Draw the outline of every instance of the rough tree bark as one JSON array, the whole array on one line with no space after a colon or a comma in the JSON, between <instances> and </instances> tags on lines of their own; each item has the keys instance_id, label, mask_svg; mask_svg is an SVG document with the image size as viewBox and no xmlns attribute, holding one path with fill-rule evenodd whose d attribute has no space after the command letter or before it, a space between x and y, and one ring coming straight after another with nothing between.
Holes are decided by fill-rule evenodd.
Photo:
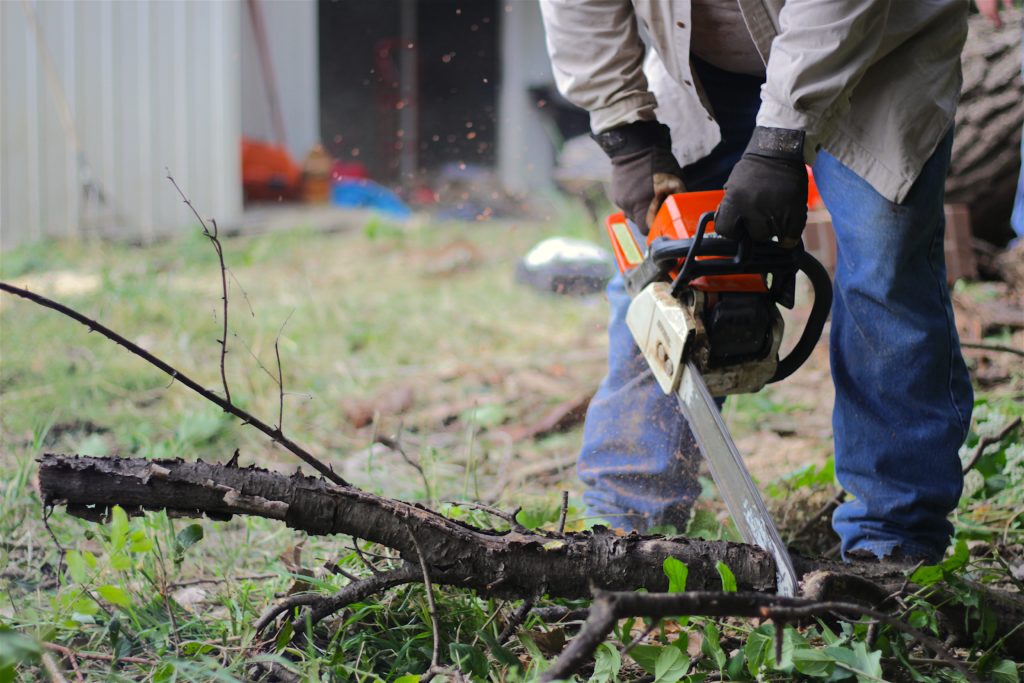
<instances>
[{"instance_id":1,"label":"rough tree bark","mask_svg":"<svg viewBox=\"0 0 1024 683\"><path fill-rule=\"evenodd\" d=\"M757 547L736 543L636 535L622 536L608 530L561 534L516 528L504 532L474 527L445 517L422 506L386 498L299 474L287 476L255 468L240 468L200 462L46 455L40 460L39 485L46 505L65 505L71 514L98 520L116 503L135 515L145 509L165 509L177 515L223 517L245 513L280 520L291 527L315 535L345 534L391 547L410 563L418 562L417 546L422 549L431 580L437 584L470 588L484 595L527 599L543 594L556 598L590 598L594 589L663 592L668 588L662 562L671 555L689 566L688 591L721 591L716 563L721 560L734 571L740 591L771 593L775 590L775 568L769 555ZM795 557L805 596L818 600L851 599L874 605L884 604L887 596L908 589L904 572L884 565L865 565L857 567ZM1011 652L1024 653L1024 603L1016 596L994 592L986 602L995 609L996 630ZM973 628L961 609L952 602L943 606L951 625Z\"/></svg>"},{"instance_id":2,"label":"rough tree bark","mask_svg":"<svg viewBox=\"0 0 1024 683\"><path fill-rule=\"evenodd\" d=\"M1020 10L1006 10L1002 13L1005 24L1000 30L995 28L981 15L971 17L968 39L962 57L964 80L959 108L956 115L956 133L949 176L946 185L947 202L967 203L970 209L972 230L976 236L1001 245L1012 236L1008 225L1020 164L1020 147L1024 114L1024 81L1021 77L1021 47L1022 16Z\"/></svg>"},{"instance_id":3,"label":"rough tree bark","mask_svg":"<svg viewBox=\"0 0 1024 683\"><path fill-rule=\"evenodd\" d=\"M387 498L302 475L286 476L256 468L238 468L200 462L46 455L40 460L39 483L46 505L65 504L70 513L95 520L116 504L133 513L143 509L166 509L176 514L221 517L246 513L281 520L289 526L313 535L346 534L392 548L410 563L418 560L413 534L422 548L434 582L471 588L488 595L521 598L543 593L562 598L590 598L592 585L611 590L667 590L667 581L661 565L667 556L677 557L689 566L688 586L695 590L722 590L716 564L720 560L732 569L742 590L774 592L775 570L771 557L761 549L743 544L680 538L622 536L608 530L563 535L522 529L501 532L477 528L443 516L421 506Z\"/></svg>"}]
</instances>

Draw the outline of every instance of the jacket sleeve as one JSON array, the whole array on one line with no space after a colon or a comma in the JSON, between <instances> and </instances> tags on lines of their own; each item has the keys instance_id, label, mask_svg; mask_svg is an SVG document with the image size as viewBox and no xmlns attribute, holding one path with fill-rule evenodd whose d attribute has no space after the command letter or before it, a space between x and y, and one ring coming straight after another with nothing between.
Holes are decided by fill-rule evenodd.
<instances>
[{"instance_id":1,"label":"jacket sleeve","mask_svg":"<svg viewBox=\"0 0 1024 683\"><path fill-rule=\"evenodd\" d=\"M762 91L762 102L756 124L763 126L805 130L812 140L820 140L828 136L849 105L849 94L872 64L878 59L892 0L788 0L779 15L780 33L773 41L767 67L767 79Z\"/></svg>"},{"instance_id":2,"label":"jacket sleeve","mask_svg":"<svg viewBox=\"0 0 1024 683\"><path fill-rule=\"evenodd\" d=\"M645 48L640 36L631 0L541 0L540 5L546 32L546 40L557 87L567 99L591 113L591 128L598 133L613 127L639 120L653 120L657 100L650 91L642 68Z\"/></svg>"}]
</instances>

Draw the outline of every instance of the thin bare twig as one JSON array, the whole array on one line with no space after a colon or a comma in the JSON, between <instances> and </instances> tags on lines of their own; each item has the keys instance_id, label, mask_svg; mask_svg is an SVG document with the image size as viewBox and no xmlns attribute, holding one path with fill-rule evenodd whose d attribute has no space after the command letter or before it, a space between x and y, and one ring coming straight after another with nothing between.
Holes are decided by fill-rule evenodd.
<instances>
[{"instance_id":1,"label":"thin bare twig","mask_svg":"<svg viewBox=\"0 0 1024 683\"><path fill-rule=\"evenodd\" d=\"M962 472L965 474L975 467L983 454L986 448L1000 442L1022 423L1022 418L1018 416L1004 425L996 435L992 436L985 436L980 438L978 443L967 462L963 467Z\"/></svg>"},{"instance_id":2,"label":"thin bare twig","mask_svg":"<svg viewBox=\"0 0 1024 683\"><path fill-rule=\"evenodd\" d=\"M90 660L110 662L114 661L151 666L159 664L158 660L139 657L129 656L116 657L110 654L85 652L76 651L56 643L48 642L42 642L44 648L60 654L65 657Z\"/></svg>"},{"instance_id":3,"label":"thin bare twig","mask_svg":"<svg viewBox=\"0 0 1024 683\"><path fill-rule=\"evenodd\" d=\"M277 381L279 389L279 414L278 429L283 432L283 419L284 397L285 393L283 379L283 373L279 347L279 341L284 329L294 312L294 309L286 318L279 329L274 342L274 347L277 366Z\"/></svg>"},{"instance_id":4,"label":"thin bare twig","mask_svg":"<svg viewBox=\"0 0 1024 683\"><path fill-rule=\"evenodd\" d=\"M20 297L69 317L126 349L216 405L260 431L315 469L330 481L341 486L351 486L348 482L338 475L327 465L286 436L279 430L271 427L247 411L238 407L204 387L188 376L154 355L99 322L49 298L4 282L0 282L0 290Z\"/></svg>"},{"instance_id":5,"label":"thin bare twig","mask_svg":"<svg viewBox=\"0 0 1024 683\"><path fill-rule=\"evenodd\" d=\"M628 643L623 646L619 651L620 655L628 654L632 649L641 643L661 624L661 618L656 618L651 621L650 625Z\"/></svg>"},{"instance_id":6,"label":"thin bare twig","mask_svg":"<svg viewBox=\"0 0 1024 683\"><path fill-rule=\"evenodd\" d=\"M57 663L49 653L44 652L41 656L41 663L49 678L52 683L68 683Z\"/></svg>"},{"instance_id":7,"label":"thin bare twig","mask_svg":"<svg viewBox=\"0 0 1024 683\"><path fill-rule=\"evenodd\" d=\"M564 534L569 504L569 491L562 491L562 498L560 515L558 525L558 534Z\"/></svg>"},{"instance_id":8,"label":"thin bare twig","mask_svg":"<svg viewBox=\"0 0 1024 683\"><path fill-rule=\"evenodd\" d=\"M383 573L371 562L369 560L364 552L360 547L357 539L353 538L353 550L366 568L369 569L372 574L376 575L380 575Z\"/></svg>"},{"instance_id":9,"label":"thin bare twig","mask_svg":"<svg viewBox=\"0 0 1024 683\"><path fill-rule=\"evenodd\" d=\"M189 198L178 185L168 169L165 169L167 178L200 223L204 234L210 241L214 248L218 258L221 276L223 312L222 338L217 342L221 345L220 358L220 370L226 403L232 404L226 372L226 356L228 352L227 342L228 336L228 317L229 307L227 273L222 245L219 238L217 224L214 219L210 219L212 230L208 226L206 221L199 213Z\"/></svg>"},{"instance_id":10,"label":"thin bare twig","mask_svg":"<svg viewBox=\"0 0 1024 683\"><path fill-rule=\"evenodd\" d=\"M425 682L430 680L433 676L432 672L440 666L440 631L435 600L433 594L433 589L429 574L429 570L421 547L414 533L410 530L409 535L416 550L419 564L424 582L429 614L432 625L432 634L433 640L431 662Z\"/></svg>"},{"instance_id":11,"label":"thin bare twig","mask_svg":"<svg viewBox=\"0 0 1024 683\"><path fill-rule=\"evenodd\" d=\"M789 542L800 538L806 533L822 518L829 514L837 507L844 502L848 494L845 490L840 490L832 497L817 511L814 514L810 515L801 528L794 533L789 538Z\"/></svg>"},{"instance_id":12,"label":"thin bare twig","mask_svg":"<svg viewBox=\"0 0 1024 683\"><path fill-rule=\"evenodd\" d=\"M267 580L280 577L282 574L253 574L228 577L208 578L201 578L172 582L168 584L168 588L175 589L197 585L226 583L232 581L258 581Z\"/></svg>"},{"instance_id":13,"label":"thin bare twig","mask_svg":"<svg viewBox=\"0 0 1024 683\"><path fill-rule=\"evenodd\" d=\"M960 346L963 348L990 351L1008 353L1024 357L1024 351L1019 349L1003 345L969 341L961 341Z\"/></svg>"},{"instance_id":14,"label":"thin bare twig","mask_svg":"<svg viewBox=\"0 0 1024 683\"><path fill-rule=\"evenodd\" d=\"M61 585L61 578L66 557L67 550L60 542L49 524L49 518L53 511L54 507L49 505L44 505L42 519L43 524L51 539L58 549L59 553L58 565L56 575L58 585Z\"/></svg>"},{"instance_id":15,"label":"thin bare twig","mask_svg":"<svg viewBox=\"0 0 1024 683\"><path fill-rule=\"evenodd\" d=\"M432 490L428 478L424 469L420 463L412 459L407 453L401 444L401 424L394 438L379 434L374 435L375 441L398 453L407 464L416 470L424 487L424 494L428 499L432 499Z\"/></svg>"},{"instance_id":16,"label":"thin bare twig","mask_svg":"<svg viewBox=\"0 0 1024 683\"><path fill-rule=\"evenodd\" d=\"M517 506L512 512L506 512L495 507L481 503L450 501L442 501L448 504L480 510L505 521L511 526L513 530L522 533L532 533L515 519L523 507Z\"/></svg>"},{"instance_id":17,"label":"thin bare twig","mask_svg":"<svg viewBox=\"0 0 1024 683\"><path fill-rule=\"evenodd\" d=\"M536 603L536 598L528 598L515 610L502 630L498 637L498 643L503 644L506 642L514 635L516 631L529 615Z\"/></svg>"}]
</instances>

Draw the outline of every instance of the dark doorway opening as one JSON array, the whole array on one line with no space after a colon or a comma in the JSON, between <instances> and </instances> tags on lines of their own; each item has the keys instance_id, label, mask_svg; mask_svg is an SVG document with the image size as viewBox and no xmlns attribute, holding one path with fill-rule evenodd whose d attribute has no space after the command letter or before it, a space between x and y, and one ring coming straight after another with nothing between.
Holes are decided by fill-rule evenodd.
<instances>
[{"instance_id":1,"label":"dark doorway opening","mask_svg":"<svg viewBox=\"0 0 1024 683\"><path fill-rule=\"evenodd\" d=\"M319 3L320 99L322 137L331 155L341 160L362 163L375 180L397 182L402 171L430 171L449 163L491 165L495 162L496 112L499 73L498 0L338 0Z\"/></svg>"}]
</instances>

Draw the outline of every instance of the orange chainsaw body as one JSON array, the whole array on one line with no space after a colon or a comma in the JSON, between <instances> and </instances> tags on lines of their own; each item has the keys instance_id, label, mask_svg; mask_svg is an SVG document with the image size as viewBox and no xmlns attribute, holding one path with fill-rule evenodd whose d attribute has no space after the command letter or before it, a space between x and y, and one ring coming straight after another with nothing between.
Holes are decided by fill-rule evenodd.
<instances>
[{"instance_id":1,"label":"orange chainsaw body","mask_svg":"<svg viewBox=\"0 0 1024 683\"><path fill-rule=\"evenodd\" d=\"M647 237L647 245L659 237L675 240L694 238L702 213L716 211L725 194L724 190L679 193L669 196L663 203L655 218ZM629 227L624 213L620 212L608 216L606 226L620 272L625 272L634 268L642 262L645 249L641 248ZM697 278L689 285L695 289L708 292L767 292L765 276L758 274L733 274ZM810 208L817 208L822 202L811 172L808 168L809 183L808 190ZM698 260L724 258L715 256L697 256ZM715 233L713 220L707 228L706 233ZM677 275L678 269L669 272L673 278Z\"/></svg>"},{"instance_id":2,"label":"orange chainsaw body","mask_svg":"<svg viewBox=\"0 0 1024 683\"><path fill-rule=\"evenodd\" d=\"M652 225L647 238L648 245L659 236L673 240L691 238L695 236L701 215L708 211L715 212L724 195L724 190L680 193L669 196L663 203ZM625 272L637 266L643 259L643 252L626 222L625 214L619 212L608 217L606 225L620 271ZM697 278L689 285L695 289L708 292L768 292L764 276L760 274L733 274ZM714 232L713 221L706 230L707 235ZM725 257L707 256L698 256L699 260ZM669 274L674 278L678 271L673 269Z\"/></svg>"}]
</instances>

